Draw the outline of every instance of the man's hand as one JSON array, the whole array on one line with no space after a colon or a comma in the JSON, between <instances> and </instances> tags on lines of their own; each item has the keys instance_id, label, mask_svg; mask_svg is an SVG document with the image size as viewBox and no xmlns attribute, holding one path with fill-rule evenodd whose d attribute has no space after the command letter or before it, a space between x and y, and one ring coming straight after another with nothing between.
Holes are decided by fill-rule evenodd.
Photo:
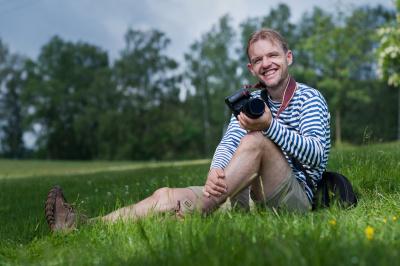
<instances>
[{"instance_id":1,"label":"man's hand","mask_svg":"<svg viewBox=\"0 0 400 266\"><path fill-rule=\"evenodd\" d=\"M209 197L211 196L218 197L227 192L227 183L226 185L224 170L219 168L213 168L209 171L207 179L203 192L204 196Z\"/></svg>"},{"instance_id":2,"label":"man's hand","mask_svg":"<svg viewBox=\"0 0 400 266\"><path fill-rule=\"evenodd\" d=\"M272 115L270 109L265 104L265 110L262 116L256 119L253 119L246 116L242 111L238 116L239 125L244 129L250 131L261 131L266 129L270 126L272 119Z\"/></svg>"}]
</instances>

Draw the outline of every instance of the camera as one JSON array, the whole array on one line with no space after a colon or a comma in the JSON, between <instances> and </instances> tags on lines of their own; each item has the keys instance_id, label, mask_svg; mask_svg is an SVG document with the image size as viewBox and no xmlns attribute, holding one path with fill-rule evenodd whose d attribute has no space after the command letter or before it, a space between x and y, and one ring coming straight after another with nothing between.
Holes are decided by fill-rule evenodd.
<instances>
[{"instance_id":1,"label":"camera","mask_svg":"<svg viewBox=\"0 0 400 266\"><path fill-rule=\"evenodd\" d=\"M235 116L237 118L240 112L244 113L249 117L253 119L259 118L264 112L265 106L264 101L260 99L256 98L251 98L251 94L249 90L245 89L240 89L230 96L225 98L225 102L228 106Z\"/></svg>"}]
</instances>

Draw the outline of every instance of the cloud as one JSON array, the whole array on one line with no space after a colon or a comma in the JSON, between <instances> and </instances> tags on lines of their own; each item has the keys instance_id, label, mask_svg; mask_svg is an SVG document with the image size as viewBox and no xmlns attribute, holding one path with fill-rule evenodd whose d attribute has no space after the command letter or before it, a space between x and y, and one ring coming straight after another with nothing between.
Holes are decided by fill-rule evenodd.
<instances>
[{"instance_id":1,"label":"cloud","mask_svg":"<svg viewBox=\"0 0 400 266\"><path fill-rule=\"evenodd\" d=\"M15 1L16 4L26 3L25 8L13 9L11 4L5 5L0 3L0 38L10 47L11 51L25 54L31 57L37 57L41 47L55 34L70 41L84 41L99 46L108 51L114 60L124 46L124 35L128 27L136 29L146 29L155 28L165 32L172 42L168 50L169 54L178 59L183 59L183 53L188 51L190 44L197 40L215 24L221 16L230 13L235 26L248 17L255 17L268 14L271 8L275 7L282 1L278 0L150 0L118 0L110 1L100 0L96 1L92 0L37 0L33 6L29 1L22 2ZM307 1L288 0L285 2L291 9L293 20L297 21L306 10L311 11L313 6L317 5L329 11L333 11L337 5L346 6L352 4L376 4L380 3L386 6L392 6L392 0L367 0L349 1L311 0Z\"/></svg>"}]
</instances>

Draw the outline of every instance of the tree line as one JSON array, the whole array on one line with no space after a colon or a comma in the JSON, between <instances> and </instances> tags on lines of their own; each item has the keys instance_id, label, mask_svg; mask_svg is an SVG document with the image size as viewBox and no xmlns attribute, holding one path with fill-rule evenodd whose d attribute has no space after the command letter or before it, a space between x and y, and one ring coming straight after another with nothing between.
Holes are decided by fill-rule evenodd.
<instances>
[{"instance_id":1,"label":"tree line","mask_svg":"<svg viewBox=\"0 0 400 266\"><path fill-rule=\"evenodd\" d=\"M373 141L389 141L397 138L397 102L399 91L377 77L377 49L380 40L378 29L386 25L393 24L396 19L396 11L380 6L364 6L344 11L339 8L334 14L317 7L306 13L295 23L291 22L291 10L286 4L279 4L264 16L248 18L235 29L229 15L222 16L217 23L190 46L181 65L173 58L167 55L166 50L171 41L164 33L156 29L144 31L130 28L125 35L125 46L118 57L111 63L107 52L100 47L84 42L72 42L55 35L41 49L38 57L34 59L11 53L5 43L0 40L0 152L2 157L15 158L137 160L160 159L184 159L211 156L221 137L231 114L224 103L224 98L245 84L256 82L247 71L246 40L252 31L265 27L276 29L285 36L294 54L294 64L290 70L296 80L319 89L327 100L332 117L332 131L335 143L349 142L358 144ZM36 140L33 148L26 145L27 137Z\"/></svg>"}]
</instances>

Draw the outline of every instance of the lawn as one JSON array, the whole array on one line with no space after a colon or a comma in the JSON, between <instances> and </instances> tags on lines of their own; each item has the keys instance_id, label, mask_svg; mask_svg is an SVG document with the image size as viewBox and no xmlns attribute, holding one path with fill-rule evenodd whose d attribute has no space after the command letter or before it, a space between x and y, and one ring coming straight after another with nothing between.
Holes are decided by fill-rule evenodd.
<instances>
[{"instance_id":1,"label":"lawn","mask_svg":"<svg viewBox=\"0 0 400 266\"><path fill-rule=\"evenodd\" d=\"M133 203L151 194L155 189L163 186L178 187L202 184L208 169L209 160L177 162L82 162L0 161L0 265L31 264L47 265L52 264L85 265L89 264L116 265L124 264L141 265L354 265L398 265L400 255L400 142L359 147L346 147L332 150L328 169L339 171L351 179L359 196L359 204L356 208L348 210L333 208L321 210L305 215L298 215L287 213L276 213L260 208L249 213L234 212L218 212L206 218L194 215L179 221L170 215L153 216L136 222L109 224L99 223L83 227L69 234L50 234L45 223L43 206L47 192L52 185L59 184L64 188L67 199L90 216L97 216L111 211L120 206Z\"/></svg>"}]
</instances>

